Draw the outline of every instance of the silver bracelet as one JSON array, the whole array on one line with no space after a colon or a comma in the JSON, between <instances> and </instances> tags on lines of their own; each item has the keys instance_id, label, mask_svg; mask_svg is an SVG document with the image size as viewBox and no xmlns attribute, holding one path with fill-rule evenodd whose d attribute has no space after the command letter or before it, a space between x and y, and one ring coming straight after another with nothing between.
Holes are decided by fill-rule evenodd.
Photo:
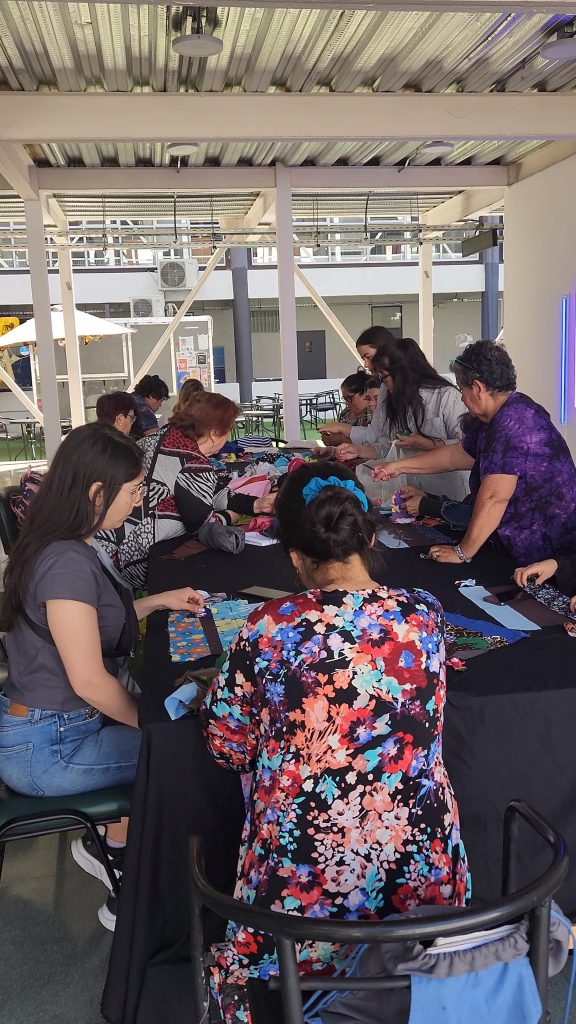
<instances>
[{"instance_id":1,"label":"silver bracelet","mask_svg":"<svg viewBox=\"0 0 576 1024\"><path fill-rule=\"evenodd\" d=\"M455 551L460 561L464 563L468 563L471 562L472 558L466 556L462 550L460 545L458 543L455 547Z\"/></svg>"}]
</instances>

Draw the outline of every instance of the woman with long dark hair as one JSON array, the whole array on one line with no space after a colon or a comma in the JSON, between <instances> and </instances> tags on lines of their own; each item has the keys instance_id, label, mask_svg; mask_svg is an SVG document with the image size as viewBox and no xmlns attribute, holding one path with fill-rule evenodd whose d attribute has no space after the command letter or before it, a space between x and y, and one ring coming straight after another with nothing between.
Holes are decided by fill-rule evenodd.
<instances>
[{"instance_id":1,"label":"woman with long dark hair","mask_svg":"<svg viewBox=\"0 0 576 1024\"><path fill-rule=\"evenodd\" d=\"M381 381L386 395L382 407L382 424L379 439L359 445L343 444L335 452L339 460L346 461L358 458L369 459L387 459L436 449L459 441L462 435L461 417L467 412L458 389L435 370L413 338L390 339L381 346L372 361L373 371ZM454 500L461 500L468 493L468 478L466 473L440 475L426 480L426 490L432 493L441 493ZM408 485L421 488L420 479L410 474Z\"/></svg>"},{"instance_id":2,"label":"woman with long dark hair","mask_svg":"<svg viewBox=\"0 0 576 1024\"><path fill-rule=\"evenodd\" d=\"M372 920L409 910L417 904L462 905L466 897L468 874L454 795L442 759L442 728L445 693L444 615L436 599L426 592L391 589L376 580L371 555L378 518L351 472L338 464L330 463L302 467L287 476L275 501L281 540L305 588L303 593L265 603L249 616L207 698L203 714L205 736L212 754L221 765L252 776L235 896L253 905L304 916ZM225 944L214 947L213 978L226 1024L251 1020L245 997L253 980L279 973L271 938L231 923ZM309 974L330 972L345 961L345 950L308 942L298 950L303 971Z\"/></svg>"},{"instance_id":3,"label":"woman with long dark hair","mask_svg":"<svg viewBox=\"0 0 576 1024\"><path fill-rule=\"evenodd\" d=\"M340 419L336 422L327 422L320 429L321 436L325 444L329 446L338 445L348 438L355 444L371 443L377 440L381 433L382 419L382 409L385 398L385 389L381 386L375 406L367 423L353 423ZM362 361L364 370L370 377L374 377L373 360L380 347L387 342L393 340L393 334L384 327L376 325L365 329L359 336L355 344L359 356Z\"/></svg>"},{"instance_id":4,"label":"woman with long dark hair","mask_svg":"<svg viewBox=\"0 0 576 1024\"><path fill-rule=\"evenodd\" d=\"M63 441L33 502L7 565L3 603L3 626L7 631L8 675L0 701L0 778L15 791L30 796L53 796L73 794L131 782L135 776L140 740L136 702L118 680L120 665L134 647L138 637L137 620L160 608L180 609L198 608L203 600L190 588L133 601L131 592L101 559L93 541L98 529L119 527L143 497L142 453L135 443L110 425L94 423L74 429ZM77 839L73 845L74 856L84 869L102 880L106 879L91 841ZM107 827L107 838L116 844L124 842L126 821Z\"/></svg>"}]
</instances>

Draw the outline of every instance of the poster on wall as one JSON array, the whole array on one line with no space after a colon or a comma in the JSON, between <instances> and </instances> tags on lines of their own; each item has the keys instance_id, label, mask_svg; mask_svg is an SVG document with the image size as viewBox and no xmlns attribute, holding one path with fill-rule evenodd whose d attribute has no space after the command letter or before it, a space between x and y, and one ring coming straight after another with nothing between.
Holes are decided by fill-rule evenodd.
<instances>
[{"instance_id":1,"label":"poster on wall","mask_svg":"<svg viewBox=\"0 0 576 1024\"><path fill-rule=\"evenodd\" d=\"M174 362L173 366L176 386L179 391L186 379L199 379L206 389L213 389L213 363L211 339L211 318L203 318L184 318L180 325L179 332L173 339Z\"/></svg>"}]
</instances>

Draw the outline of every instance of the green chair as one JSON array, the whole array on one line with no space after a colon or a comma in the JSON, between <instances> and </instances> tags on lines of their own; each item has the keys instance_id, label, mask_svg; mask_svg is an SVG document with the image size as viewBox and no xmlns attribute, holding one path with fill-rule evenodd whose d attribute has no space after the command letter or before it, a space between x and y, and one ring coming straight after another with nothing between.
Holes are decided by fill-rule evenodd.
<instances>
[{"instance_id":1,"label":"green chair","mask_svg":"<svg viewBox=\"0 0 576 1024\"><path fill-rule=\"evenodd\" d=\"M6 844L17 840L40 837L73 830L83 827L89 830L101 853L113 894L118 897L119 888L118 881L107 857L103 838L96 827L118 821L129 814L132 786L118 786L69 796L55 797L31 797L19 795L0 782L0 880Z\"/></svg>"}]
</instances>

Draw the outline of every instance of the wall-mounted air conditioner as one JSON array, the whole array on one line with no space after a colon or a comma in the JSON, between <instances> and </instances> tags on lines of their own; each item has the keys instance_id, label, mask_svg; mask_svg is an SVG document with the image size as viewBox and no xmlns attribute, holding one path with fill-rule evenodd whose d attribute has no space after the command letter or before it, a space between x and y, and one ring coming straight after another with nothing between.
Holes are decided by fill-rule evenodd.
<instances>
[{"instance_id":1,"label":"wall-mounted air conditioner","mask_svg":"<svg viewBox=\"0 0 576 1024\"><path fill-rule=\"evenodd\" d=\"M131 318L156 318L165 316L165 312L164 299L157 297L150 298L146 297L140 298L132 298L130 301Z\"/></svg>"},{"instance_id":2,"label":"wall-mounted air conditioner","mask_svg":"<svg viewBox=\"0 0 576 1024\"><path fill-rule=\"evenodd\" d=\"M193 259L180 260L176 259L158 261L158 266L159 286L161 290L166 291L182 290L183 291L190 290L197 280L199 271L197 260Z\"/></svg>"}]
</instances>

